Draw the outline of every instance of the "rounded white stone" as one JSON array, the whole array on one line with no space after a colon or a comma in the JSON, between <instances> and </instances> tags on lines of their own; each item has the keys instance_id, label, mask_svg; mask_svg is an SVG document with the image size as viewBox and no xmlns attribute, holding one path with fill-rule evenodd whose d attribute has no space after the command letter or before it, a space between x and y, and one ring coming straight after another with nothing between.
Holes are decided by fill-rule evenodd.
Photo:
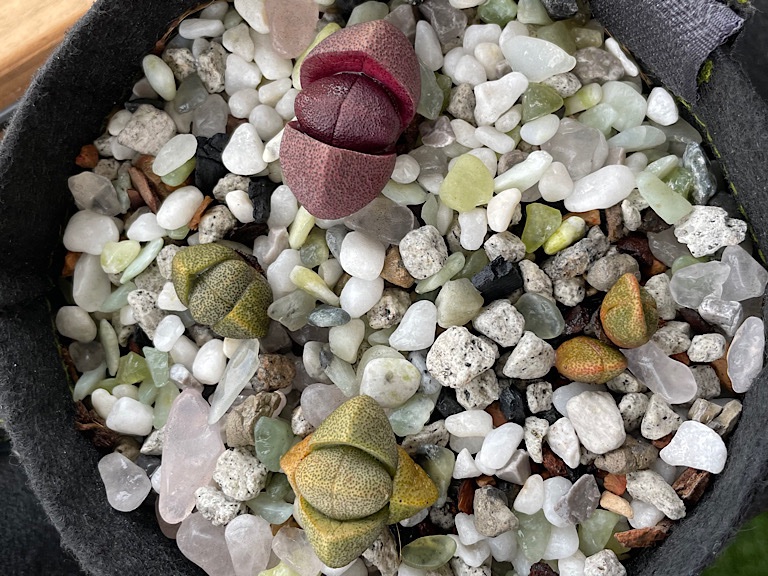
<instances>
[{"instance_id":1,"label":"rounded white stone","mask_svg":"<svg viewBox=\"0 0 768 576\"><path fill-rule=\"evenodd\" d=\"M482 43L489 43L498 44L501 32L501 28L498 24L490 23L488 24L476 24L468 26L464 31L463 42L463 48L469 52L473 52L477 46ZM473 5L478 5L484 2L477 2Z\"/></svg>"},{"instance_id":2,"label":"rounded white stone","mask_svg":"<svg viewBox=\"0 0 768 576\"><path fill-rule=\"evenodd\" d=\"M581 453L579 440L573 426L568 418L560 418L553 424L549 428L547 432L547 441L551 449L557 456L561 457L567 466L571 468L575 468L579 466Z\"/></svg>"},{"instance_id":3,"label":"rounded white stone","mask_svg":"<svg viewBox=\"0 0 768 576\"><path fill-rule=\"evenodd\" d=\"M539 474L535 474L528 477L513 504L514 510L525 514L531 515L536 513L542 508L544 500L544 480Z\"/></svg>"},{"instance_id":4,"label":"rounded white stone","mask_svg":"<svg viewBox=\"0 0 768 576\"><path fill-rule=\"evenodd\" d=\"M407 309L398 326L389 338L389 345L393 348L400 351L413 351L426 349L430 347L434 341L437 322L437 309L434 303L428 300L423 300L414 303Z\"/></svg>"},{"instance_id":5,"label":"rounded white stone","mask_svg":"<svg viewBox=\"0 0 768 576\"><path fill-rule=\"evenodd\" d=\"M571 525L563 527L553 526L550 533L550 537L542 558L548 560L557 560L569 557L578 552L579 546L579 538L576 526Z\"/></svg>"},{"instance_id":6,"label":"rounded white stone","mask_svg":"<svg viewBox=\"0 0 768 576\"><path fill-rule=\"evenodd\" d=\"M455 84L467 83L473 86L473 87L487 81L487 77L484 66L471 54L465 54L456 62L454 73L452 77Z\"/></svg>"},{"instance_id":7,"label":"rounded white stone","mask_svg":"<svg viewBox=\"0 0 768 576\"><path fill-rule=\"evenodd\" d=\"M103 457L98 464L98 470L105 488L108 501L113 508L122 512L129 512L139 507L151 490L151 482L145 471L123 455L117 452L113 452Z\"/></svg>"},{"instance_id":8,"label":"rounded white stone","mask_svg":"<svg viewBox=\"0 0 768 576\"><path fill-rule=\"evenodd\" d=\"M486 146L498 154L504 154L515 149L516 144L514 139L506 134L500 132L492 126L480 126L475 131L475 137L482 145Z\"/></svg>"},{"instance_id":9,"label":"rounded white stone","mask_svg":"<svg viewBox=\"0 0 768 576\"><path fill-rule=\"evenodd\" d=\"M243 190L235 190L228 193L225 198L227 206L238 221L242 223L254 222L253 210L253 206L247 192Z\"/></svg>"},{"instance_id":10,"label":"rounded white stone","mask_svg":"<svg viewBox=\"0 0 768 576\"><path fill-rule=\"evenodd\" d=\"M101 418L106 420L118 399L110 394L108 391L102 388L97 388L91 395L91 401L94 409Z\"/></svg>"},{"instance_id":11,"label":"rounded white stone","mask_svg":"<svg viewBox=\"0 0 768 576\"><path fill-rule=\"evenodd\" d=\"M522 105L516 104L506 112L500 116L493 126L501 132L506 133L512 130L518 126L522 119Z\"/></svg>"},{"instance_id":12,"label":"rounded white stone","mask_svg":"<svg viewBox=\"0 0 768 576\"><path fill-rule=\"evenodd\" d=\"M244 123L237 127L233 133L222 154L222 162L227 169L234 174L246 176L257 174L267 167L267 163L263 159L264 145L255 127L249 123Z\"/></svg>"},{"instance_id":13,"label":"rounded white stone","mask_svg":"<svg viewBox=\"0 0 768 576\"><path fill-rule=\"evenodd\" d=\"M481 449L475 459L478 466L497 470L503 467L510 459L523 438L524 432L522 427L514 423L510 422L490 431L486 436Z\"/></svg>"},{"instance_id":14,"label":"rounded white stone","mask_svg":"<svg viewBox=\"0 0 768 576\"><path fill-rule=\"evenodd\" d=\"M87 210L80 210L74 214L67 224L63 238L64 247L73 252L82 252L95 255L101 254L106 243L119 241L119 232L116 224L112 217L100 214Z\"/></svg>"},{"instance_id":15,"label":"rounded white stone","mask_svg":"<svg viewBox=\"0 0 768 576\"><path fill-rule=\"evenodd\" d=\"M494 124L503 114L510 110L527 88L529 83L527 78L519 72L511 72L498 80L488 81L474 87L476 102L474 114L478 126L486 126Z\"/></svg>"},{"instance_id":16,"label":"rounded white stone","mask_svg":"<svg viewBox=\"0 0 768 576\"><path fill-rule=\"evenodd\" d=\"M238 55L246 61L252 61L254 53L254 44L251 38L249 26L245 23L241 23L225 31L222 36L222 45L229 51Z\"/></svg>"},{"instance_id":17,"label":"rounded white stone","mask_svg":"<svg viewBox=\"0 0 768 576\"><path fill-rule=\"evenodd\" d=\"M724 468L727 456L727 449L720 435L708 426L693 420L683 422L678 429L669 444L659 452L660 459L673 466L684 466L719 474Z\"/></svg>"},{"instance_id":18,"label":"rounded white stone","mask_svg":"<svg viewBox=\"0 0 768 576\"><path fill-rule=\"evenodd\" d=\"M492 197L487 206L488 227L495 232L502 232L507 230L510 224L516 208L520 204L522 197L521 191L515 188L511 188L502 191Z\"/></svg>"},{"instance_id":19,"label":"rounded white stone","mask_svg":"<svg viewBox=\"0 0 768 576\"><path fill-rule=\"evenodd\" d=\"M621 414L612 396L606 392L585 391L569 400L567 404L567 412L579 439L586 449L597 454L604 454L621 446L626 438L623 421Z\"/></svg>"},{"instance_id":20,"label":"rounded white stone","mask_svg":"<svg viewBox=\"0 0 768 576\"><path fill-rule=\"evenodd\" d=\"M193 376L203 384L211 385L219 382L226 367L227 361L223 348L223 340L213 339L204 344L198 351L193 363L192 372Z\"/></svg>"},{"instance_id":21,"label":"rounded white stone","mask_svg":"<svg viewBox=\"0 0 768 576\"><path fill-rule=\"evenodd\" d=\"M296 285L290 280L290 274L294 267L301 265L301 259L298 250L288 249L282 251L267 269L267 278L273 293L273 299L277 299L288 294L296 289Z\"/></svg>"},{"instance_id":22,"label":"rounded white stone","mask_svg":"<svg viewBox=\"0 0 768 576\"><path fill-rule=\"evenodd\" d=\"M144 404L130 397L125 396L116 400L106 420L107 427L116 432L129 435L146 436L152 431L154 413L152 407Z\"/></svg>"},{"instance_id":23,"label":"rounded white stone","mask_svg":"<svg viewBox=\"0 0 768 576\"><path fill-rule=\"evenodd\" d=\"M112 395L119 399L125 397L131 398L138 401L138 387L130 384L121 384L116 386L112 390Z\"/></svg>"},{"instance_id":24,"label":"rounded white stone","mask_svg":"<svg viewBox=\"0 0 768 576\"><path fill-rule=\"evenodd\" d=\"M185 186L172 192L163 202L157 213L157 224L161 227L167 230L174 230L187 224L191 219L203 201L204 196L200 190L194 186Z\"/></svg>"},{"instance_id":25,"label":"rounded white stone","mask_svg":"<svg viewBox=\"0 0 768 576\"><path fill-rule=\"evenodd\" d=\"M57 311L55 322L56 327L59 333L64 336L80 342L90 342L97 336L97 328L95 323L88 313L88 312L78 306L64 306Z\"/></svg>"},{"instance_id":26,"label":"rounded white stone","mask_svg":"<svg viewBox=\"0 0 768 576\"><path fill-rule=\"evenodd\" d=\"M646 116L651 120L663 126L669 126L677 122L679 118L679 114L677 106L673 98L666 89L659 87L655 87L651 91L647 99L647 105Z\"/></svg>"},{"instance_id":27,"label":"rounded white stone","mask_svg":"<svg viewBox=\"0 0 768 576\"><path fill-rule=\"evenodd\" d=\"M477 531L474 521L474 515L472 515L460 512L455 517L455 523L459 539L466 546L470 546L479 542L485 539L485 537Z\"/></svg>"},{"instance_id":28,"label":"rounded white stone","mask_svg":"<svg viewBox=\"0 0 768 576\"><path fill-rule=\"evenodd\" d=\"M639 72L638 66L626 55L617 41L611 37L606 38L604 46L607 51L615 56L621 63L626 75L632 77L638 76Z\"/></svg>"},{"instance_id":29,"label":"rounded white stone","mask_svg":"<svg viewBox=\"0 0 768 576\"><path fill-rule=\"evenodd\" d=\"M345 272L354 277L369 281L376 280L383 268L386 252L385 246L378 240L358 231L352 231L345 236L342 242L339 257L340 263Z\"/></svg>"},{"instance_id":30,"label":"rounded white stone","mask_svg":"<svg viewBox=\"0 0 768 576\"><path fill-rule=\"evenodd\" d=\"M521 35L507 36L502 35L500 45L505 56L513 70L523 73L530 82L540 82L554 75L570 71L576 64L576 59L556 45L545 40Z\"/></svg>"},{"instance_id":31,"label":"rounded white stone","mask_svg":"<svg viewBox=\"0 0 768 576\"><path fill-rule=\"evenodd\" d=\"M276 188L271 195L270 204L270 215L267 224L270 229L276 228L287 227L293 222L298 210L298 203L293 193L287 185L281 185Z\"/></svg>"},{"instance_id":32,"label":"rounded white stone","mask_svg":"<svg viewBox=\"0 0 768 576\"><path fill-rule=\"evenodd\" d=\"M395 408L401 406L417 392L421 381L421 372L407 360L402 358L375 358L366 364L362 376L360 387L360 393L370 396L385 408Z\"/></svg>"},{"instance_id":33,"label":"rounded white stone","mask_svg":"<svg viewBox=\"0 0 768 576\"><path fill-rule=\"evenodd\" d=\"M171 357L174 363L183 365L187 370L191 371L193 363L199 349L195 343L186 336L182 334L176 341L170 351Z\"/></svg>"},{"instance_id":34,"label":"rounded white stone","mask_svg":"<svg viewBox=\"0 0 768 576\"><path fill-rule=\"evenodd\" d=\"M460 240L460 244L464 249L473 251L479 249L483 244L488 226L486 208L476 208L467 212L459 213L458 220L461 229Z\"/></svg>"},{"instance_id":35,"label":"rounded white stone","mask_svg":"<svg viewBox=\"0 0 768 576\"><path fill-rule=\"evenodd\" d=\"M280 56L273 48L272 39L270 34L256 34L251 36L255 45L254 60L265 77L270 80L275 80L283 78L289 78L293 70L293 62Z\"/></svg>"},{"instance_id":36,"label":"rounded white stone","mask_svg":"<svg viewBox=\"0 0 768 576\"><path fill-rule=\"evenodd\" d=\"M369 311L380 299L383 293L384 285L384 280L380 277L370 281L355 277L351 277L347 282L342 290L340 297L340 305L352 318L358 318Z\"/></svg>"},{"instance_id":37,"label":"rounded white stone","mask_svg":"<svg viewBox=\"0 0 768 576\"><path fill-rule=\"evenodd\" d=\"M434 72L440 69L443 63L443 55L440 43L434 28L425 20L419 20L416 25L414 49L419 59L430 71Z\"/></svg>"},{"instance_id":38,"label":"rounded white stone","mask_svg":"<svg viewBox=\"0 0 768 576\"><path fill-rule=\"evenodd\" d=\"M563 528L569 525L568 521L555 512L555 506L564 495L569 491L572 486L572 482L566 478L562 477L553 477L544 481L544 498L542 508L548 521L555 526Z\"/></svg>"},{"instance_id":39,"label":"rounded white stone","mask_svg":"<svg viewBox=\"0 0 768 576\"><path fill-rule=\"evenodd\" d=\"M90 254L82 254L74 268L72 293L75 304L87 312L97 312L104 301L111 293L111 283L108 276L102 269L99 256Z\"/></svg>"},{"instance_id":40,"label":"rounded white stone","mask_svg":"<svg viewBox=\"0 0 768 576\"><path fill-rule=\"evenodd\" d=\"M183 311L188 309L179 299L172 282L166 282L163 287L157 298L157 307L162 310L173 311Z\"/></svg>"},{"instance_id":41,"label":"rounded white stone","mask_svg":"<svg viewBox=\"0 0 768 576\"><path fill-rule=\"evenodd\" d=\"M345 361L349 363L353 363L357 360L358 351L365 335L365 323L359 319L352 319L344 325L331 327L329 331L328 338L330 349L333 354Z\"/></svg>"},{"instance_id":42,"label":"rounded white stone","mask_svg":"<svg viewBox=\"0 0 768 576\"><path fill-rule=\"evenodd\" d=\"M110 135L115 136L119 134L132 118L132 113L127 110L123 109L118 111L110 118L107 129Z\"/></svg>"},{"instance_id":43,"label":"rounded white stone","mask_svg":"<svg viewBox=\"0 0 768 576\"><path fill-rule=\"evenodd\" d=\"M565 208L572 212L583 212L595 209L604 209L619 203L629 195L636 186L635 175L628 167L621 165L611 165L602 168L576 181L572 192L565 200Z\"/></svg>"},{"instance_id":44,"label":"rounded white stone","mask_svg":"<svg viewBox=\"0 0 768 576\"><path fill-rule=\"evenodd\" d=\"M493 422L490 414L481 410L467 410L462 412L448 416L445 420L445 424L446 428L450 434L461 437L484 437L488 435L493 428Z\"/></svg>"},{"instance_id":45,"label":"rounded white stone","mask_svg":"<svg viewBox=\"0 0 768 576\"><path fill-rule=\"evenodd\" d=\"M248 118L255 107L260 103L257 90L253 88L244 88L231 95L228 102L232 116L236 118Z\"/></svg>"},{"instance_id":46,"label":"rounded white stone","mask_svg":"<svg viewBox=\"0 0 768 576\"><path fill-rule=\"evenodd\" d=\"M520 138L529 144L537 146L543 144L552 138L557 132L560 125L560 120L555 114L549 114L528 122L523 125L520 130Z\"/></svg>"},{"instance_id":47,"label":"rounded white stone","mask_svg":"<svg viewBox=\"0 0 768 576\"><path fill-rule=\"evenodd\" d=\"M259 136L262 140L267 141L274 137L283 127L284 123L283 119L276 111L273 107L262 103L255 106L248 115L249 121L256 129Z\"/></svg>"},{"instance_id":48,"label":"rounded white stone","mask_svg":"<svg viewBox=\"0 0 768 576\"><path fill-rule=\"evenodd\" d=\"M152 166L152 171L159 176L165 176L183 165L189 160L194 157L197 150L197 138L191 134L177 134L162 146L154 160Z\"/></svg>"},{"instance_id":49,"label":"rounded white stone","mask_svg":"<svg viewBox=\"0 0 768 576\"><path fill-rule=\"evenodd\" d=\"M452 477L456 479L461 479L477 477L481 475L481 473L468 449L464 448L457 454Z\"/></svg>"},{"instance_id":50,"label":"rounded white stone","mask_svg":"<svg viewBox=\"0 0 768 576\"><path fill-rule=\"evenodd\" d=\"M398 156L397 156L395 164L391 177L394 181L400 184L406 184L414 182L418 178L420 171L420 166L417 160L408 154L403 154Z\"/></svg>"},{"instance_id":51,"label":"rounded white stone","mask_svg":"<svg viewBox=\"0 0 768 576\"><path fill-rule=\"evenodd\" d=\"M128 239L140 242L149 242L164 237L167 233L166 229L158 224L157 217L154 213L149 212L141 215L133 221L127 231L126 235Z\"/></svg>"},{"instance_id":52,"label":"rounded white stone","mask_svg":"<svg viewBox=\"0 0 768 576\"><path fill-rule=\"evenodd\" d=\"M295 116L294 105L298 92L295 88L291 88L282 97L275 106L275 110L282 119L286 121L290 120Z\"/></svg>"},{"instance_id":53,"label":"rounded white stone","mask_svg":"<svg viewBox=\"0 0 768 576\"><path fill-rule=\"evenodd\" d=\"M182 38L193 39L205 37L212 38L220 36L224 33L225 29L223 22L218 19L191 18L182 20L178 29L179 34Z\"/></svg>"},{"instance_id":54,"label":"rounded white stone","mask_svg":"<svg viewBox=\"0 0 768 576\"><path fill-rule=\"evenodd\" d=\"M183 334L185 329L181 318L172 314L168 314L158 323L153 341L154 347L163 352L168 352L173 348L177 341Z\"/></svg>"},{"instance_id":55,"label":"rounded white stone","mask_svg":"<svg viewBox=\"0 0 768 576\"><path fill-rule=\"evenodd\" d=\"M153 55L146 55L142 61L142 65L144 73L150 85L160 97L167 101L173 100L176 94L176 85L173 73L168 65L160 57Z\"/></svg>"}]
</instances>

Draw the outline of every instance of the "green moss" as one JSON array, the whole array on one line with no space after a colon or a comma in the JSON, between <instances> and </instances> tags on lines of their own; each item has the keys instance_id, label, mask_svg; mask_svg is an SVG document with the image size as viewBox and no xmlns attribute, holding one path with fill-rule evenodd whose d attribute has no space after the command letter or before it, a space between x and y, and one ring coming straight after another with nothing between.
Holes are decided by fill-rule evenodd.
<instances>
[{"instance_id":1,"label":"green moss","mask_svg":"<svg viewBox=\"0 0 768 576\"><path fill-rule=\"evenodd\" d=\"M699 73L698 78L698 84L700 85L704 83L709 82L714 66L713 62L710 60L706 60L703 65Z\"/></svg>"}]
</instances>

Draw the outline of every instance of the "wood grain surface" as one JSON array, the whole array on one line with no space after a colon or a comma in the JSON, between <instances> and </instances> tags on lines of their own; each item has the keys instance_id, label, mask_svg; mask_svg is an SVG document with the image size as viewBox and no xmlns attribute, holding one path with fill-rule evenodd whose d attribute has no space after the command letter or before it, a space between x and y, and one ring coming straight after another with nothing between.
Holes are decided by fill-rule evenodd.
<instances>
[{"instance_id":1,"label":"wood grain surface","mask_svg":"<svg viewBox=\"0 0 768 576\"><path fill-rule=\"evenodd\" d=\"M93 3L95 0L3 0L3 15L0 19L0 97L0 111L5 109L21 97L34 74L62 39L67 29L71 27Z\"/></svg>"}]
</instances>

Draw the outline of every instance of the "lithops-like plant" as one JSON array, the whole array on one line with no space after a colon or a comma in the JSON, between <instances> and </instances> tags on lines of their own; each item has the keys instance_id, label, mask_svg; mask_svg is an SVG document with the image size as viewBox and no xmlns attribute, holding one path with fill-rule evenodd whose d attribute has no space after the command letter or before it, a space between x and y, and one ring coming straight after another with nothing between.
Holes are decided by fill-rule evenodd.
<instances>
[{"instance_id":1,"label":"lithops-like plant","mask_svg":"<svg viewBox=\"0 0 768 576\"><path fill-rule=\"evenodd\" d=\"M176 293L183 304L187 306L196 322L210 326L220 336L239 339L261 338L265 336L269 323L267 309L272 301L271 288L264 277L233 250L220 244L213 243L186 247L175 255L172 264L172 280Z\"/></svg>"},{"instance_id":2,"label":"lithops-like plant","mask_svg":"<svg viewBox=\"0 0 768 576\"><path fill-rule=\"evenodd\" d=\"M433 504L438 498L437 488L429 477L396 442L391 426L382 408L369 396L361 395L348 400L337 409L309 436L289 450L280 461L298 500L296 510L297 519L302 525L318 557L329 567L342 567L354 560L374 542L386 525L398 522Z\"/></svg>"},{"instance_id":3,"label":"lithops-like plant","mask_svg":"<svg viewBox=\"0 0 768 576\"><path fill-rule=\"evenodd\" d=\"M304 207L315 217L327 219L341 218L359 210L376 198L389 179L395 164L394 143L414 117L421 91L419 63L412 45L398 28L383 19L352 26L331 34L311 51L301 64L300 77L303 90L294 101L297 120L286 124L280 148L280 160L284 180Z\"/></svg>"},{"instance_id":4,"label":"lithops-like plant","mask_svg":"<svg viewBox=\"0 0 768 576\"><path fill-rule=\"evenodd\" d=\"M584 336L578 336L563 343L557 348L555 367L562 376L574 381L596 384L602 384L617 376L627 368L627 362L624 356L616 349L605 343L593 338Z\"/></svg>"},{"instance_id":5,"label":"lithops-like plant","mask_svg":"<svg viewBox=\"0 0 768 576\"><path fill-rule=\"evenodd\" d=\"M618 280L605 296L600 309L600 317L604 332L613 343L622 348L634 348L645 344L657 330L659 318L655 300L639 283L634 273L626 273Z\"/></svg>"}]
</instances>

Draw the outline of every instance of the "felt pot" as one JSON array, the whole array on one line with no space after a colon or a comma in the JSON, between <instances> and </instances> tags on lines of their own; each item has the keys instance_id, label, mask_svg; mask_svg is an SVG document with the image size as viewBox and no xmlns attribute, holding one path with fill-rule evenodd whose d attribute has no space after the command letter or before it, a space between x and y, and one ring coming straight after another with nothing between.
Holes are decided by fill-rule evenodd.
<instances>
[{"instance_id":1,"label":"felt pot","mask_svg":"<svg viewBox=\"0 0 768 576\"><path fill-rule=\"evenodd\" d=\"M141 76L140 61L180 16L198 4L193 0L100 0L73 30L36 78L9 126L0 155L0 405L5 410L6 424L34 490L61 535L63 546L72 551L87 571L98 576L125 573L168 576L202 574L201 570L182 557L173 541L160 534L151 505L126 514L109 507L96 467L100 452L73 427L74 409L53 326L50 301L61 266L61 237L66 216L73 208L65 180L77 170L73 161L81 146L99 136L106 115L128 97L131 84ZM763 433L768 409L768 383L763 372L745 397L741 423L728 441L729 457L725 470L713 482L701 502L676 526L666 542L637 556L628 564L630 575L697 574L709 563L743 520L768 471L768 437ZM768 133L766 107L725 47L711 54L713 67L707 83L700 86L698 100L691 100L691 112L705 125L761 247L768 247L768 209L764 200L768 170L763 135ZM639 55L644 47L621 36L634 4L664 4L661 0L645 3L615 1L612 5L623 4L624 16L617 17L604 3L593 0L593 9L613 33ZM665 32L663 20L652 21L636 17L654 33Z\"/></svg>"}]
</instances>

